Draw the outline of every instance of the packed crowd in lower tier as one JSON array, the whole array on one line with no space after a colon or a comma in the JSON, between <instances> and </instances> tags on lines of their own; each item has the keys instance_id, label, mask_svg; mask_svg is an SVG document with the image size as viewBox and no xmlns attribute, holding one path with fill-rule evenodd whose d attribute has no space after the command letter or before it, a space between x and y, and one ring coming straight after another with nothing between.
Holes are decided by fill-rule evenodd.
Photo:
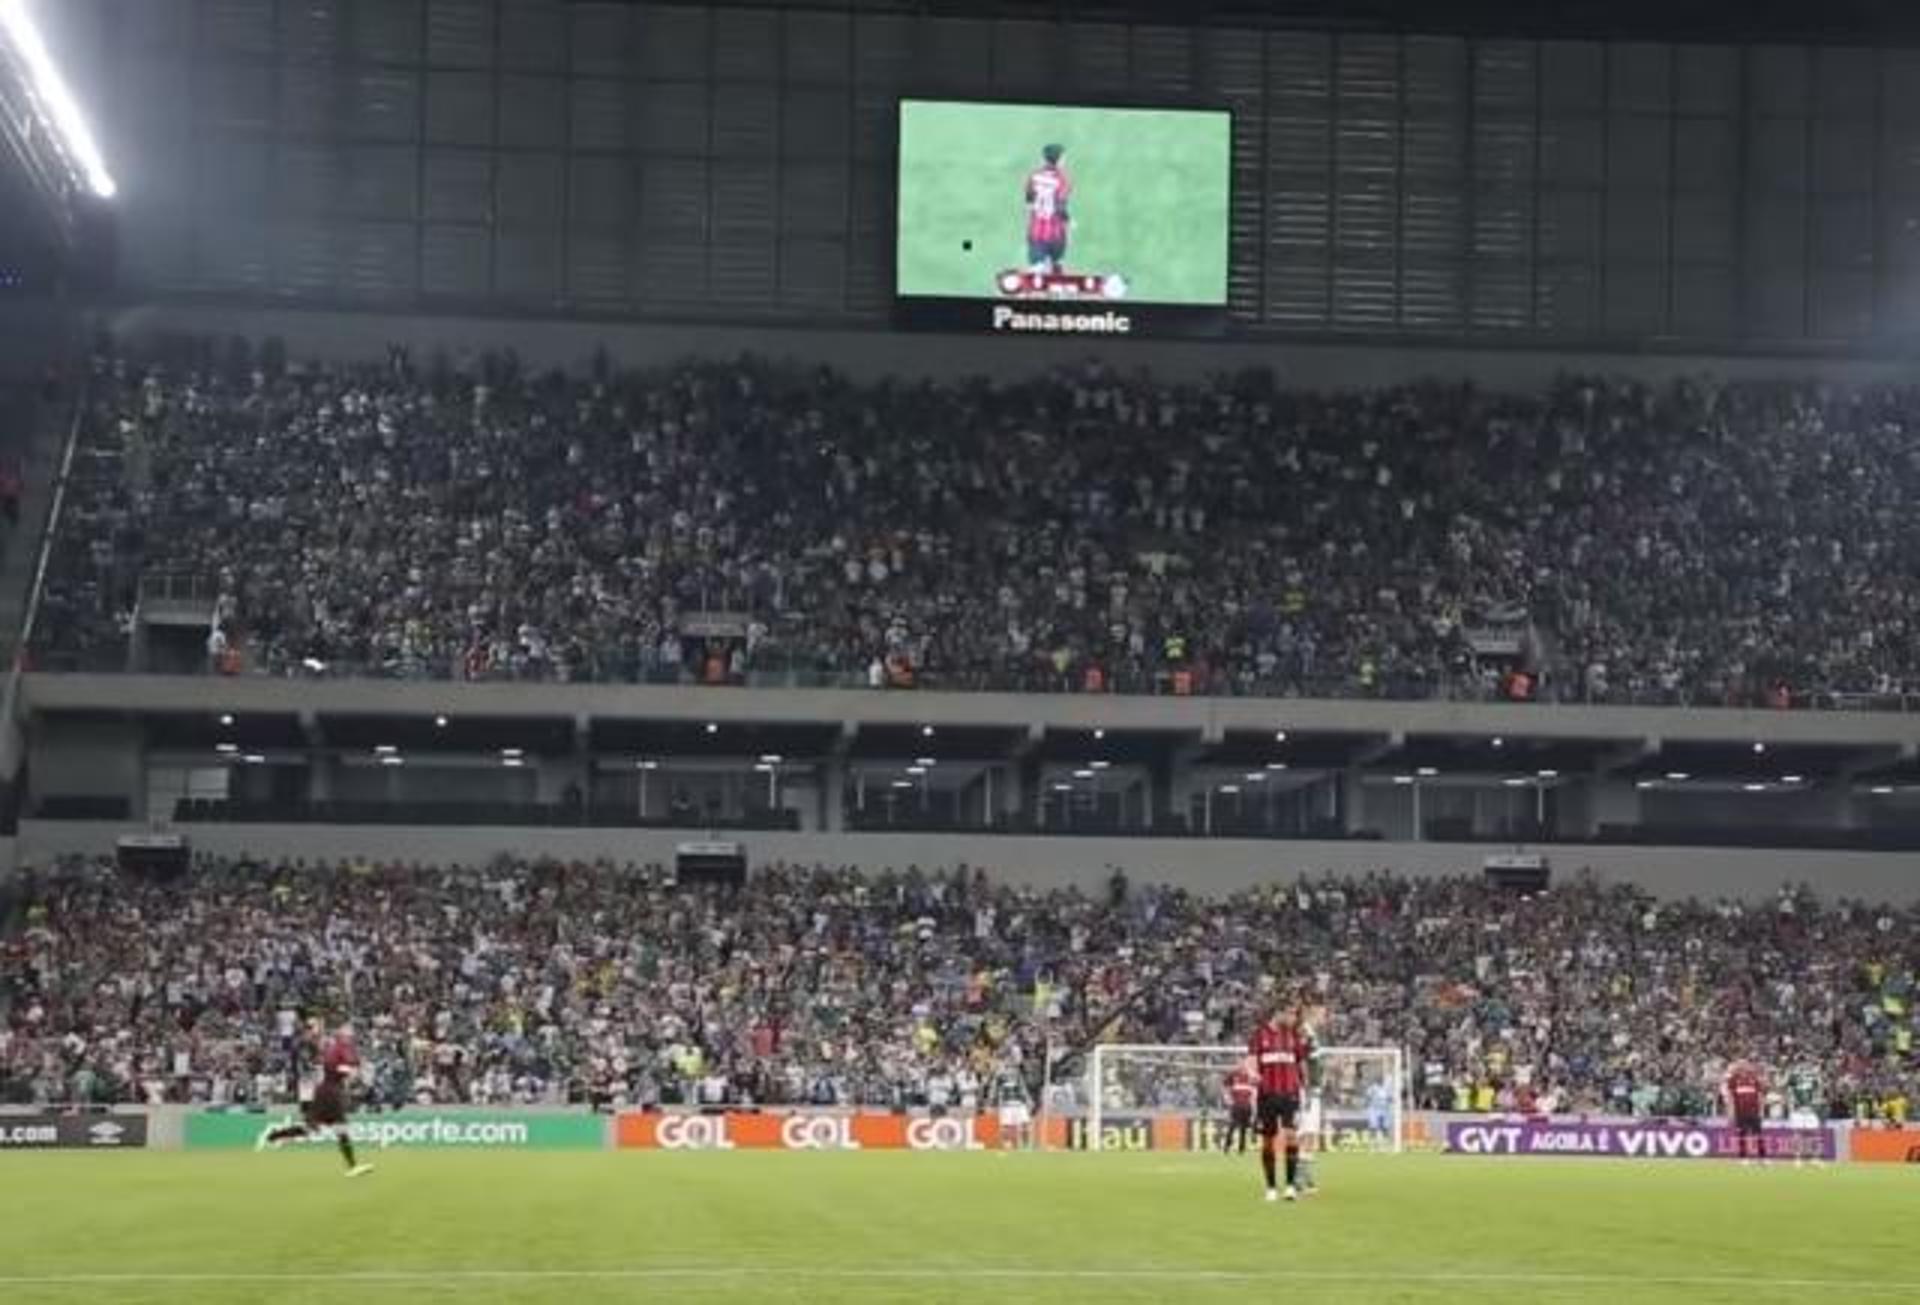
<instances>
[{"instance_id":1,"label":"packed crowd in lower tier","mask_svg":"<svg viewBox=\"0 0 1920 1305\"><path fill-rule=\"evenodd\" d=\"M376 1103L723 1102L962 1106L985 1103L995 1083L1077 1082L1095 1042L1238 1044L1278 997L1313 1007L1322 1043L1404 1048L1411 1106L1692 1115L1713 1112L1722 1070L1737 1057L1820 1082L1829 1110L1846 1117L1902 1117L1920 1082L1914 985L1920 974L1920 908L1825 902L1799 890L1762 905L1663 902L1633 888L1580 881L1525 897L1471 879L1301 879L1221 899L1118 880L1100 895L1011 887L969 867L865 875L844 867L771 866L732 891L677 886L662 868L500 861L480 868L207 861L171 884L130 879L104 863L68 863L22 883L0 958L0 1101L283 1101L302 1071L289 1057L308 1018L354 1024ZM1187 1098L1120 1105L1210 1105Z\"/></svg>"},{"instance_id":2,"label":"packed crowd in lower tier","mask_svg":"<svg viewBox=\"0 0 1920 1305\"><path fill-rule=\"evenodd\" d=\"M1920 474L1920 390L1697 381L1660 387L1576 376L1529 394L1432 383L1341 393L1285 387L1264 372L1179 384L1093 364L1020 380L859 382L819 369L746 360L623 373L604 360L588 376L536 375L509 356L388 360L352 369L291 366L279 348L180 341L141 357L99 357L34 654L46 665L124 669L143 593L192 593L212 617L207 664L235 673L604 680L797 676L864 685L1372 696L1490 696L1784 705L1920 688L1920 519L1909 508Z\"/></svg>"}]
</instances>

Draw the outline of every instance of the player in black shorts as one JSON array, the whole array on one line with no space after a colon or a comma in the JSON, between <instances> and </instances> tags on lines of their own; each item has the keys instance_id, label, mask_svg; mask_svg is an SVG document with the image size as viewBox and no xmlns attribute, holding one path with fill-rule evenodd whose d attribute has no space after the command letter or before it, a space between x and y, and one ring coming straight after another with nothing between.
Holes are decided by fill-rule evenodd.
<instances>
[{"instance_id":1,"label":"player in black shorts","mask_svg":"<svg viewBox=\"0 0 1920 1305\"><path fill-rule=\"evenodd\" d=\"M259 1147L273 1146L331 1130L346 1166L348 1177L360 1177L372 1171L372 1165L358 1163L347 1127L349 1082L359 1066L349 1027L343 1027L337 1034L323 1043L321 1053L322 1075L310 1099L302 1104L302 1122L267 1129L259 1137Z\"/></svg>"}]
</instances>

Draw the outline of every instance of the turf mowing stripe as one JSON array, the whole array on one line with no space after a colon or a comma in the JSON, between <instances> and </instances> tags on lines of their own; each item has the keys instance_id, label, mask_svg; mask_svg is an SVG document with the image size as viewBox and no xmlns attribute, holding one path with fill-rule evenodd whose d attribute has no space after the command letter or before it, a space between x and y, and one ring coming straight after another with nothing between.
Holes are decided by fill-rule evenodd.
<instances>
[{"instance_id":1,"label":"turf mowing stripe","mask_svg":"<svg viewBox=\"0 0 1920 1305\"><path fill-rule=\"evenodd\" d=\"M687 1266L625 1269L541 1270L494 1269L279 1272L90 1273L0 1276L0 1287L202 1284L277 1284L314 1283L420 1285L435 1283L690 1280L778 1278L849 1282L898 1280L1220 1282L1374 1285L1469 1285L1643 1287L1713 1287L1832 1290L1901 1295L1920 1293L1920 1282L1715 1275L1647 1275L1499 1272L1384 1273L1327 1271L1253 1271L1193 1269L1059 1269L1006 1267L896 1268L822 1268L754 1266Z\"/></svg>"}]
</instances>

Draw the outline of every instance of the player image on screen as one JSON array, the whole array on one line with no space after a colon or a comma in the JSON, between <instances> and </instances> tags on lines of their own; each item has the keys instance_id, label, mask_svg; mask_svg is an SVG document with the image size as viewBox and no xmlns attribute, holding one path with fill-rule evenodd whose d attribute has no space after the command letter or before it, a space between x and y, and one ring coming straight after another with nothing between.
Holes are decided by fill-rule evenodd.
<instances>
[{"instance_id":1,"label":"player image on screen","mask_svg":"<svg viewBox=\"0 0 1920 1305\"><path fill-rule=\"evenodd\" d=\"M1064 272L1070 220L1069 205L1072 189L1071 179L1061 164L1064 147L1051 142L1041 150L1042 164L1027 175L1024 189L1027 259L1030 271L1040 274Z\"/></svg>"}]
</instances>

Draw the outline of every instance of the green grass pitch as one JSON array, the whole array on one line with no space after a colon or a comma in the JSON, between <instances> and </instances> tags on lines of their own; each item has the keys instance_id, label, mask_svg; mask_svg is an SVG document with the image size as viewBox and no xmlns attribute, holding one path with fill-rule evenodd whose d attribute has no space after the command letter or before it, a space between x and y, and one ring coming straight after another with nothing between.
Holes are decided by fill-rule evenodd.
<instances>
[{"instance_id":1,"label":"green grass pitch","mask_svg":"<svg viewBox=\"0 0 1920 1305\"><path fill-rule=\"evenodd\" d=\"M1048 142L1065 146L1063 163L1073 183L1068 270L1125 276L1129 299L1150 303L1216 305L1225 303L1231 134L1226 114L1155 110L908 102L902 106L897 247L897 291L908 296L995 298L994 275L1026 264L1024 182Z\"/></svg>"},{"instance_id":2,"label":"green grass pitch","mask_svg":"<svg viewBox=\"0 0 1920 1305\"><path fill-rule=\"evenodd\" d=\"M347 1182L329 1153L8 1154L0 1162L0 1302L182 1303L471 1301L594 1304L619 1301L1046 1302L1248 1301L1367 1302L1719 1302L1920 1300L1920 1259L1911 1242L1920 1173L1900 1166L1744 1169L1728 1164L1341 1156L1323 1162L1323 1194L1296 1206L1261 1203L1253 1161L1191 1154L500 1153L390 1151L370 1178Z\"/></svg>"}]
</instances>

